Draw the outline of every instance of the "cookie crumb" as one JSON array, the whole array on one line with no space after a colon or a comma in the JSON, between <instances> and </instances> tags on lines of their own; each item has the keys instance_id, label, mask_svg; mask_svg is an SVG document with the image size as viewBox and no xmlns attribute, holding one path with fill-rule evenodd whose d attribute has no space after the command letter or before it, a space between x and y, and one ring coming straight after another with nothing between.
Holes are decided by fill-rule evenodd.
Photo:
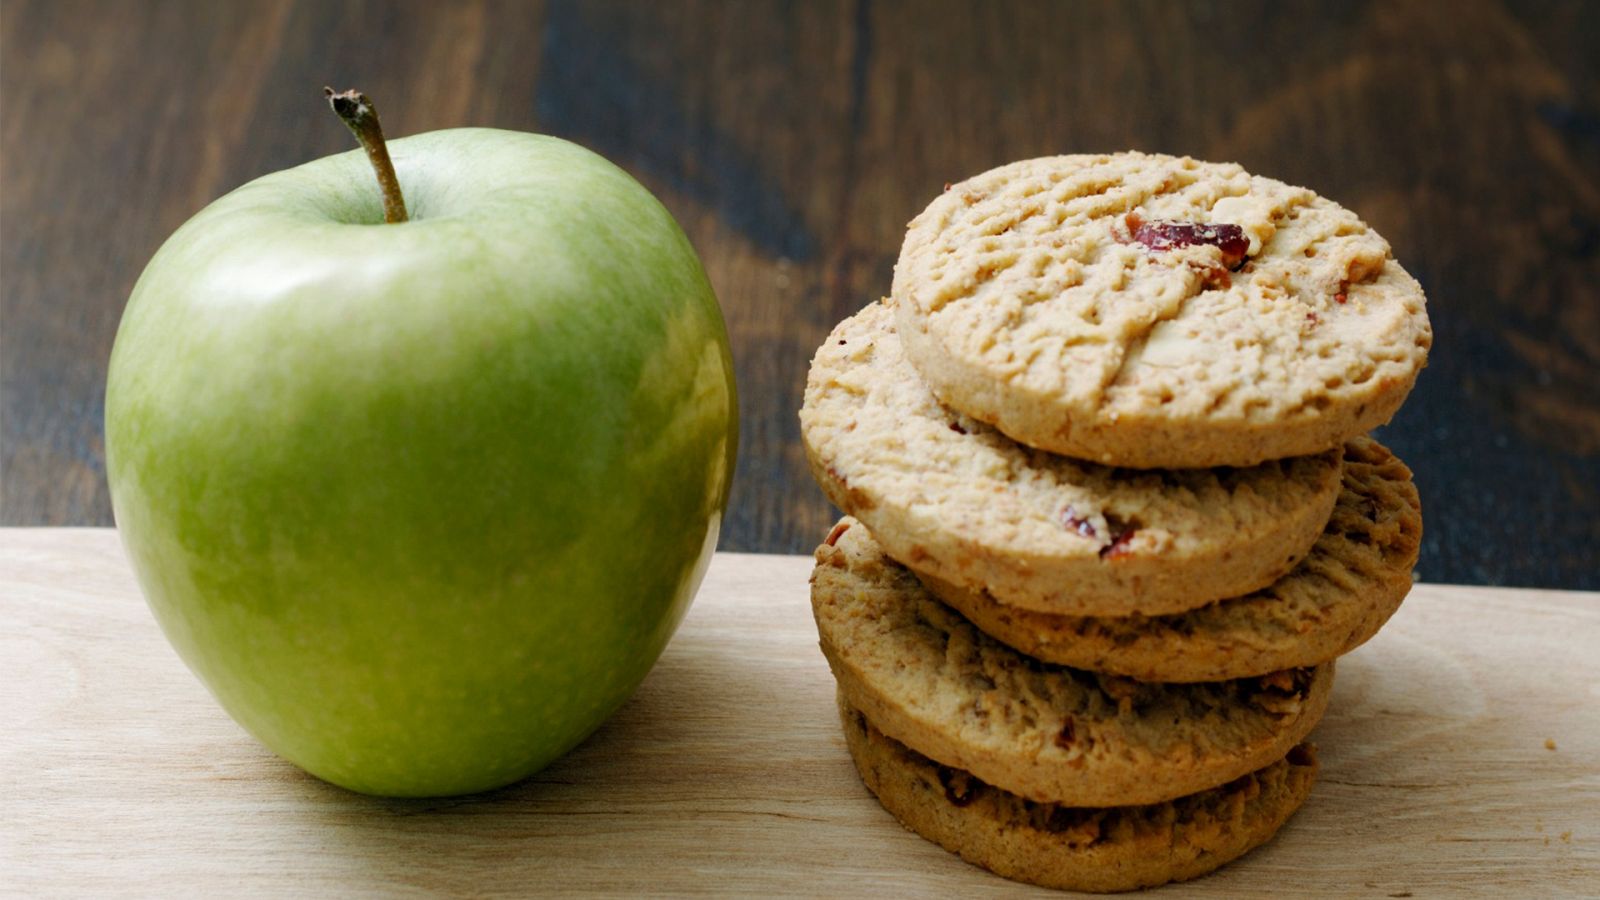
<instances>
[{"instance_id":1,"label":"cookie crumb","mask_svg":"<svg viewBox=\"0 0 1600 900\"><path fill-rule=\"evenodd\" d=\"M1552 751L1557 750L1557 745L1553 738L1547 738L1544 742L1545 749Z\"/></svg>"}]
</instances>

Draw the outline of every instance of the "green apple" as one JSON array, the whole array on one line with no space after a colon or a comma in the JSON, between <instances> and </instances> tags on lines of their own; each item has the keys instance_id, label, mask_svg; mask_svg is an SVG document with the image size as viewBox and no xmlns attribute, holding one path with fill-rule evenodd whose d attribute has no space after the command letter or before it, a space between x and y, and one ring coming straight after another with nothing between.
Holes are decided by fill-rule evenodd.
<instances>
[{"instance_id":1,"label":"green apple","mask_svg":"<svg viewBox=\"0 0 1600 900\"><path fill-rule=\"evenodd\" d=\"M116 521L145 597L175 649L234 718L275 752L320 778L363 793L438 797L490 789L529 776L584 739L630 695L656 660L688 608L714 547L732 473L737 433L733 375L721 312L693 249L668 212L634 179L592 152L550 137L481 128L421 134L389 144L412 218L388 225L368 161L357 150L258 178L209 205L166 241L135 286L114 345L106 397L106 455Z\"/></svg>"}]
</instances>

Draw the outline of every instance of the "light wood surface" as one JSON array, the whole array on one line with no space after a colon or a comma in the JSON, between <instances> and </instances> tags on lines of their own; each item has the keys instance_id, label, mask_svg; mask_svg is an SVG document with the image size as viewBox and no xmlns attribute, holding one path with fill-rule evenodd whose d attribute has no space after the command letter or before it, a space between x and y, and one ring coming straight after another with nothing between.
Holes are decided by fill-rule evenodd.
<instances>
[{"instance_id":1,"label":"light wood surface","mask_svg":"<svg viewBox=\"0 0 1600 900\"><path fill-rule=\"evenodd\" d=\"M167 646L140 598L114 533L108 530L0 529L0 893L93 896L492 894L977 895L1021 891L902 830L860 786L846 754L833 711L833 687L809 618L806 558L720 554L686 623L636 697L586 745L526 783L491 794L446 802L388 802L354 795L307 777L261 748L222 713ZM1274 842L1214 876L1168 891L1203 896L1593 896L1600 886L1600 597L1567 593L1423 585L1377 638L1342 662L1330 713L1314 735L1326 767L1309 803Z\"/></svg>"}]
</instances>

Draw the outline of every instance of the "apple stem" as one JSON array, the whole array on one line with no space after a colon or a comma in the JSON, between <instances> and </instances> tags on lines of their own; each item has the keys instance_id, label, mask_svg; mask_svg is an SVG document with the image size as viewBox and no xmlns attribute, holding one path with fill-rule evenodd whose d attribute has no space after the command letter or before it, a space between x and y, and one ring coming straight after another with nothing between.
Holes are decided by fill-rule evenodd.
<instances>
[{"instance_id":1,"label":"apple stem","mask_svg":"<svg viewBox=\"0 0 1600 900\"><path fill-rule=\"evenodd\" d=\"M404 200L393 165L388 152L375 106L366 95L355 90L336 92L330 87L324 87L324 95L333 110L351 130L366 153L375 171L382 195L386 223L402 223L408 219Z\"/></svg>"}]
</instances>

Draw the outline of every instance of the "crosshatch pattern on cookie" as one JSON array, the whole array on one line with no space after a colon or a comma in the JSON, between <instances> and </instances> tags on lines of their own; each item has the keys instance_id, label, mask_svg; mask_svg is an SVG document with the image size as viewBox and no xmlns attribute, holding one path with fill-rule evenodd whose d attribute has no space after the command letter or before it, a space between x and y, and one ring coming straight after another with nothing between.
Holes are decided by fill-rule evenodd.
<instances>
[{"instance_id":1,"label":"crosshatch pattern on cookie","mask_svg":"<svg viewBox=\"0 0 1600 900\"><path fill-rule=\"evenodd\" d=\"M1351 212L1305 189L1250 175L1236 165L1132 153L1107 156L1066 156L1016 162L951 187L911 223L895 272L893 295L911 359L943 400L1037 447L1140 467L1236 464L1323 449L1387 420L1408 392L1432 342L1421 288L1391 257L1388 243ZM1238 239L1164 239L1190 228L1238 230ZM1137 423L1176 431L1171 435L1139 435ZM1241 446L1205 448L1207 426L1221 431L1211 442ZM1111 448L1112 458L1091 451L1098 442ZM1288 436L1263 436L1276 427Z\"/></svg>"}]
</instances>

